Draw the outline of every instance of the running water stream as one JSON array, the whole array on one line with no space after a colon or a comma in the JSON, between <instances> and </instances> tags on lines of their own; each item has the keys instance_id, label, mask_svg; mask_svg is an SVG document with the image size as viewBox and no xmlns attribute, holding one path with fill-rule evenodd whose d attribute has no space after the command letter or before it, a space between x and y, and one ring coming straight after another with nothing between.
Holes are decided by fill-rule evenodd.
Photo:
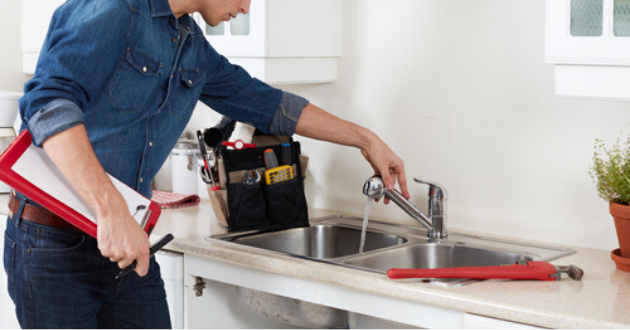
<instances>
[{"instance_id":1,"label":"running water stream","mask_svg":"<svg viewBox=\"0 0 630 330\"><path fill-rule=\"evenodd\" d=\"M361 254L364 252L364 248L366 236L366 232L369 219L369 215L374 198L368 196L367 199L364 213L364 217L363 221L361 238L360 242L359 253Z\"/></svg>"}]
</instances>

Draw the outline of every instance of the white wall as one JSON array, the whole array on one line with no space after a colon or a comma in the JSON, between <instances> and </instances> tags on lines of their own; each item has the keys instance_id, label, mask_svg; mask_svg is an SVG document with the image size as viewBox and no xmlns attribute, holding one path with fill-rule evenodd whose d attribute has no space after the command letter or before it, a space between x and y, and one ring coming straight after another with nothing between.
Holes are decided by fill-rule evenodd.
<instances>
[{"instance_id":1,"label":"white wall","mask_svg":"<svg viewBox=\"0 0 630 330\"><path fill-rule=\"evenodd\" d=\"M2 6L3 17L0 21L0 90L6 90L18 92L22 92L24 83L29 79L29 76L22 73L21 68L21 54L20 50L21 44L20 37L21 39L21 1L17 0L11 0L9 1L3 1Z\"/></svg>"},{"instance_id":2,"label":"white wall","mask_svg":"<svg viewBox=\"0 0 630 330\"><path fill-rule=\"evenodd\" d=\"M544 62L545 5L543 0L528 1L510 0L343 0L343 51L338 82L333 84L290 86L281 87L299 94L340 117L358 123L375 131L404 159L413 202L426 210L426 187L411 182L414 176L443 183L449 191L449 227L458 229L574 245L610 249L618 247L613 223L606 203L598 197L589 173L594 139L598 137L613 143L630 122L630 103L592 100L562 99L555 96L553 66ZM360 192L363 183L373 172L357 150L301 138L304 152L311 157L307 181L307 195L310 206L357 213L363 213L365 198ZM413 223L398 207L380 205L371 208L374 217Z\"/></svg>"},{"instance_id":3,"label":"white wall","mask_svg":"<svg viewBox=\"0 0 630 330\"><path fill-rule=\"evenodd\" d=\"M449 191L449 227L466 230L568 244L611 249L617 246L614 227L605 202L599 199L589 174L594 138L598 137L613 142L630 121L630 103L589 100L561 99L553 94L553 67L544 62L544 0L343 0L343 51L338 82L333 84L281 86L301 95L334 114L367 127L378 133L405 160L413 202L425 209L427 188L410 182L413 175L443 183ZM362 184L373 172L358 150L300 138L305 153L311 157L307 181L309 206L358 213L363 213L365 199L361 192ZM15 61L19 49L17 35L6 32L19 30L18 15L10 15L0 28L2 40L0 89L20 90L23 78ZM412 223L396 206L381 205L372 208L373 216ZM189 126L190 130L213 125L218 116L198 112ZM19 13L18 1L10 1L11 12Z\"/></svg>"}]
</instances>

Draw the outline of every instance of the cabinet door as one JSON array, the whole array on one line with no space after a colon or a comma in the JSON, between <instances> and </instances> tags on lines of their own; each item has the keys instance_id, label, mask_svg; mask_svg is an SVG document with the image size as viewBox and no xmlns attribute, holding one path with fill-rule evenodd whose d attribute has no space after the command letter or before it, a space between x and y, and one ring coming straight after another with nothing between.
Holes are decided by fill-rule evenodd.
<instances>
[{"instance_id":1,"label":"cabinet door","mask_svg":"<svg viewBox=\"0 0 630 330\"><path fill-rule=\"evenodd\" d=\"M270 84L321 83L333 82L337 80L338 59L341 55L341 0L252 0L248 15L240 15L228 22L224 22L215 27L208 26L198 13L195 17L210 44L221 54L229 58L232 63L242 66L253 76Z\"/></svg>"},{"instance_id":2,"label":"cabinet door","mask_svg":"<svg viewBox=\"0 0 630 330\"><path fill-rule=\"evenodd\" d=\"M568 97L591 98L630 101L630 90L626 87L630 82L630 1L626 0L547 0L546 62L555 64L555 95Z\"/></svg>"},{"instance_id":3,"label":"cabinet door","mask_svg":"<svg viewBox=\"0 0 630 330\"><path fill-rule=\"evenodd\" d=\"M252 0L248 15L240 15L228 22L224 22L216 27L210 27L203 20L200 15L196 15L197 22L202 28L208 40L218 52L228 57L261 57L282 58L339 57L341 53L341 16L342 6L340 0Z\"/></svg>"},{"instance_id":4,"label":"cabinet door","mask_svg":"<svg viewBox=\"0 0 630 330\"><path fill-rule=\"evenodd\" d=\"M0 329L19 329L19 324L15 312L15 306L7 291L7 282L8 280L3 266L0 271ZM0 214L0 256L4 255L4 236L7 214ZM7 197L0 198L0 203L6 203ZM1 196L7 196L5 193Z\"/></svg>"},{"instance_id":5,"label":"cabinet door","mask_svg":"<svg viewBox=\"0 0 630 330\"><path fill-rule=\"evenodd\" d=\"M201 292L201 296L196 296L193 284L188 287L188 309L187 313L188 317L187 327L191 329L201 328L208 329L234 329L238 328L243 329L253 328L260 329L284 329L297 328L289 324L280 322L267 318L262 317L252 312L239 304L236 292L236 286L200 278L205 283L205 288ZM191 283L195 283L196 278L194 277L189 279Z\"/></svg>"},{"instance_id":6,"label":"cabinet door","mask_svg":"<svg viewBox=\"0 0 630 330\"><path fill-rule=\"evenodd\" d=\"M221 54L228 57L260 57L265 56L266 49L265 46L265 27L267 0L252 0L249 12L245 15L241 14L228 22L223 22L216 27L212 27L205 23L200 14L195 13L194 17L212 46Z\"/></svg>"},{"instance_id":7,"label":"cabinet door","mask_svg":"<svg viewBox=\"0 0 630 330\"><path fill-rule=\"evenodd\" d=\"M624 0L547 0L547 37L546 54L547 62L559 64L585 64L608 65L630 65L630 1Z\"/></svg>"},{"instance_id":8,"label":"cabinet door","mask_svg":"<svg viewBox=\"0 0 630 330\"><path fill-rule=\"evenodd\" d=\"M155 254L156 260L160 266L161 274L164 283L172 326L175 329L182 329L184 326L184 255L180 253L163 250Z\"/></svg>"}]
</instances>

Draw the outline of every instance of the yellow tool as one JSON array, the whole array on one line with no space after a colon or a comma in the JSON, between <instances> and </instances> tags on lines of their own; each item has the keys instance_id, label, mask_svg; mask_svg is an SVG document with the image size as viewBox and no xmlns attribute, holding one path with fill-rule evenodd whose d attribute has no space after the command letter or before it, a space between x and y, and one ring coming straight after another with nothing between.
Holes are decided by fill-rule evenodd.
<instances>
[{"instance_id":1,"label":"yellow tool","mask_svg":"<svg viewBox=\"0 0 630 330\"><path fill-rule=\"evenodd\" d=\"M284 165L276 167L270 169L265 172L265 176L266 184L269 185L275 184L293 179L294 176L292 168L290 165Z\"/></svg>"}]
</instances>

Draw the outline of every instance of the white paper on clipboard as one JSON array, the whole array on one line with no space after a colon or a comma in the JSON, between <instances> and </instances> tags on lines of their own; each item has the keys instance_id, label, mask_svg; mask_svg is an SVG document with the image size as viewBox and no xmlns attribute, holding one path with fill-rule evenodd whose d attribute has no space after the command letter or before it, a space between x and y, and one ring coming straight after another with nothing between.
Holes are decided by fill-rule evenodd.
<instances>
[{"instance_id":1,"label":"white paper on clipboard","mask_svg":"<svg viewBox=\"0 0 630 330\"><path fill-rule=\"evenodd\" d=\"M31 145L15 163L11 168L25 179L39 187L39 188L53 197L76 211L91 221L96 223L96 213L85 201L72 186L42 148L38 148ZM114 185L126 201L130 213L142 228L144 226L145 216L149 208L150 200L146 198L114 177L108 174Z\"/></svg>"}]
</instances>

